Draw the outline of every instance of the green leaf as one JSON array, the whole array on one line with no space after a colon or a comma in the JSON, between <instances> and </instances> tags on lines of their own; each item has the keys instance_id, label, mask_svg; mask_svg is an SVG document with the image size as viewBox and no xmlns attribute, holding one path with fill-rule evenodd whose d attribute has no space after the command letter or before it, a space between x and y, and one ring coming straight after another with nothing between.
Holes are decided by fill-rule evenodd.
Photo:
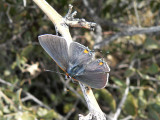
<instances>
[{"instance_id":1,"label":"green leaf","mask_svg":"<svg viewBox=\"0 0 160 120\"><path fill-rule=\"evenodd\" d=\"M26 58L22 56L22 57L18 54L17 53L16 59L16 63L13 63L12 67L13 69L16 65L17 66L22 70L23 70L27 61L27 59Z\"/></svg>"},{"instance_id":2,"label":"green leaf","mask_svg":"<svg viewBox=\"0 0 160 120\"><path fill-rule=\"evenodd\" d=\"M153 109L157 112L160 113L160 103L158 102L156 103L154 103L150 105L152 108Z\"/></svg>"},{"instance_id":3,"label":"green leaf","mask_svg":"<svg viewBox=\"0 0 160 120\"><path fill-rule=\"evenodd\" d=\"M147 38L145 42L144 47L149 50L159 49L160 48L160 44L156 41L149 38Z\"/></svg>"},{"instance_id":4,"label":"green leaf","mask_svg":"<svg viewBox=\"0 0 160 120\"><path fill-rule=\"evenodd\" d=\"M159 113L154 110L155 109L149 108L148 111L148 117L152 120L160 120L160 116Z\"/></svg>"},{"instance_id":5,"label":"green leaf","mask_svg":"<svg viewBox=\"0 0 160 120\"><path fill-rule=\"evenodd\" d=\"M159 71L159 66L155 63L154 63L150 66L149 67L146 71L148 73L153 74L157 74Z\"/></svg>"},{"instance_id":6,"label":"green leaf","mask_svg":"<svg viewBox=\"0 0 160 120\"><path fill-rule=\"evenodd\" d=\"M156 75L156 79L159 80L160 80L160 75Z\"/></svg>"},{"instance_id":7,"label":"green leaf","mask_svg":"<svg viewBox=\"0 0 160 120\"><path fill-rule=\"evenodd\" d=\"M8 76L11 75L11 71L7 70L4 70L4 76Z\"/></svg>"},{"instance_id":8,"label":"green leaf","mask_svg":"<svg viewBox=\"0 0 160 120\"><path fill-rule=\"evenodd\" d=\"M67 113L72 109L73 105L74 104L65 104L64 107L63 111L64 109L64 113Z\"/></svg>"},{"instance_id":9,"label":"green leaf","mask_svg":"<svg viewBox=\"0 0 160 120\"><path fill-rule=\"evenodd\" d=\"M59 115L53 110L49 110L48 113L43 117L48 120L50 120L48 119L53 120L53 118L58 119L59 119Z\"/></svg>"},{"instance_id":10,"label":"green leaf","mask_svg":"<svg viewBox=\"0 0 160 120\"><path fill-rule=\"evenodd\" d=\"M21 99L21 95L22 89L18 89L20 90L17 90L16 95L14 97L14 102L17 106L21 107L19 106L23 107L21 106L22 104Z\"/></svg>"},{"instance_id":11,"label":"green leaf","mask_svg":"<svg viewBox=\"0 0 160 120\"><path fill-rule=\"evenodd\" d=\"M144 90L140 89L138 96L139 96L138 99L138 104L140 109L143 110L145 109L147 105L147 101L144 96Z\"/></svg>"},{"instance_id":12,"label":"green leaf","mask_svg":"<svg viewBox=\"0 0 160 120\"><path fill-rule=\"evenodd\" d=\"M121 80L115 77L111 77L111 78L114 82L116 85L125 87L126 86L125 82L124 82Z\"/></svg>"},{"instance_id":13,"label":"green leaf","mask_svg":"<svg viewBox=\"0 0 160 120\"><path fill-rule=\"evenodd\" d=\"M58 119L59 117L57 113L53 110L48 110L43 108L39 108L37 112L37 115L41 118L46 119L44 120L48 119L46 120L52 120L53 118Z\"/></svg>"},{"instance_id":14,"label":"green leaf","mask_svg":"<svg viewBox=\"0 0 160 120\"><path fill-rule=\"evenodd\" d=\"M115 112L116 108L116 102L112 95L109 91L105 89L101 89L99 92L99 96L101 100L102 99L109 105L113 112Z\"/></svg>"},{"instance_id":15,"label":"green leaf","mask_svg":"<svg viewBox=\"0 0 160 120\"><path fill-rule=\"evenodd\" d=\"M137 103L137 99L135 98L134 97L131 93L129 93L125 102L123 110L128 114L134 116L136 116L138 111L138 110L137 107L138 109Z\"/></svg>"},{"instance_id":16,"label":"green leaf","mask_svg":"<svg viewBox=\"0 0 160 120\"><path fill-rule=\"evenodd\" d=\"M4 116L3 115L3 113L0 109L0 117Z\"/></svg>"},{"instance_id":17,"label":"green leaf","mask_svg":"<svg viewBox=\"0 0 160 120\"><path fill-rule=\"evenodd\" d=\"M134 74L136 70L133 68L128 69L125 73L125 77L131 77L133 74L134 76Z\"/></svg>"},{"instance_id":18,"label":"green leaf","mask_svg":"<svg viewBox=\"0 0 160 120\"><path fill-rule=\"evenodd\" d=\"M23 49L21 53L22 56L28 57L30 53L31 54L33 51L34 47L31 45L29 45Z\"/></svg>"},{"instance_id":19,"label":"green leaf","mask_svg":"<svg viewBox=\"0 0 160 120\"><path fill-rule=\"evenodd\" d=\"M37 112L38 116L42 117L46 115L48 111L47 110L43 108L39 108Z\"/></svg>"},{"instance_id":20,"label":"green leaf","mask_svg":"<svg viewBox=\"0 0 160 120\"><path fill-rule=\"evenodd\" d=\"M36 117L33 115L27 112L23 112L25 113L22 113L22 115L18 115L18 113L16 117L17 119L18 120L36 120Z\"/></svg>"},{"instance_id":21,"label":"green leaf","mask_svg":"<svg viewBox=\"0 0 160 120\"><path fill-rule=\"evenodd\" d=\"M150 79L150 76L145 74L143 74L139 71L137 69L137 72L140 76L142 78L148 80Z\"/></svg>"}]
</instances>

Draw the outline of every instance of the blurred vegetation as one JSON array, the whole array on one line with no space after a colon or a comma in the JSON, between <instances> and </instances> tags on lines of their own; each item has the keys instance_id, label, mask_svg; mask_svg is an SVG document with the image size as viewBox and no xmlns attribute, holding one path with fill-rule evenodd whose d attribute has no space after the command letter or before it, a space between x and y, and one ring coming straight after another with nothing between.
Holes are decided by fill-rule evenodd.
<instances>
[{"instance_id":1,"label":"blurred vegetation","mask_svg":"<svg viewBox=\"0 0 160 120\"><path fill-rule=\"evenodd\" d=\"M30 0L26 0L26 7L23 0L1 0L0 3L0 79L0 120L46 120L61 119L65 118L71 120L78 119L78 114L87 114L88 112L87 106L84 104L82 92L78 84L69 83L70 87L80 95L79 98L72 90L65 90L66 88L63 82L64 77L56 73L44 72L44 69L49 69L54 71L58 71L58 68L51 58L47 55L38 42L37 36L45 33L55 34L54 26L44 13L36 6L34 2ZM130 87L128 95L119 118L124 118L128 116L132 116L131 119L140 120L160 120L160 38L160 32L147 34L121 37L102 48L101 47L102 53L97 53L97 56L104 57L110 66L111 68L109 83L105 89L95 89L94 93L103 112L108 115L115 112L123 96L126 87L126 78L130 78ZM100 19L113 22L118 24L122 23L129 26L137 26L138 24L133 4L133 0L102 0L96 1L92 0L88 0L92 8ZM140 20L139 22L142 27L158 26L160 23L160 10L159 12L160 4L159 0L137 0L137 8ZM46 0L64 17L68 10L68 5L72 4L78 13L76 17L79 18L84 18L88 21L95 22L89 14L89 10L84 5L82 0ZM71 28L71 34L76 41L93 48L95 41L93 37L93 32L80 28ZM115 32L120 31L119 27L106 25L105 22L98 23L102 28L102 35L103 39L111 35ZM109 55L105 53L109 51ZM132 67L129 66L133 63ZM7 83L1 82L6 81Z\"/></svg>"}]
</instances>

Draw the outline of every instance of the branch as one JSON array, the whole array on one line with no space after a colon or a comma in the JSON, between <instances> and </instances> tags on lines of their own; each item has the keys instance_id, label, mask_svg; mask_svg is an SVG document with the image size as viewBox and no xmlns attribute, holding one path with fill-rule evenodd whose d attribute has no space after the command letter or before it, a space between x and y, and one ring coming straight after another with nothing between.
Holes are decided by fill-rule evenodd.
<instances>
[{"instance_id":1,"label":"branch","mask_svg":"<svg viewBox=\"0 0 160 120\"><path fill-rule=\"evenodd\" d=\"M88 116L84 116L80 114L79 113L79 118L80 116L79 120L93 120L91 119L96 120L106 120L105 114L103 113L98 104L96 100L90 87L86 87L85 85L80 82L79 83L81 88L86 101L90 112L91 114L86 115Z\"/></svg>"},{"instance_id":2,"label":"branch","mask_svg":"<svg viewBox=\"0 0 160 120\"><path fill-rule=\"evenodd\" d=\"M64 20L61 15L60 15L44 0L33 0L43 11L49 18L51 20L58 30L67 41L68 45L72 42L72 40L71 36L69 32L69 28L66 25L67 21L66 23L65 17ZM102 118L104 120L106 119L103 113L99 107L99 106L93 94L92 90L87 87L83 84L79 82L80 85L83 92L83 94L85 98L88 101L86 101L90 112L89 114L91 117L92 118L96 120L102 120L98 118ZM71 9L70 7L68 14L70 15L71 11ZM78 118L81 119L82 119L82 117ZM74 16L73 13L72 15ZM87 26L87 21L86 24ZM83 118L85 118L84 116ZM99 116L100 115L102 116Z\"/></svg>"},{"instance_id":3,"label":"branch","mask_svg":"<svg viewBox=\"0 0 160 120\"><path fill-rule=\"evenodd\" d=\"M102 47L110 43L111 42L112 42L118 38L121 37L127 36L131 36L139 34L147 34L155 32L159 32L160 30L160 26L151 26L153 27L139 28L132 28L127 31L119 32L105 39L101 42L96 44L95 47Z\"/></svg>"},{"instance_id":4,"label":"branch","mask_svg":"<svg viewBox=\"0 0 160 120\"><path fill-rule=\"evenodd\" d=\"M127 86L124 93L122 98L117 109L115 114L113 118L111 119L114 120L118 120L118 118L121 112L123 106L127 98L129 91L130 79L128 76L126 79L126 84Z\"/></svg>"},{"instance_id":5,"label":"branch","mask_svg":"<svg viewBox=\"0 0 160 120\"><path fill-rule=\"evenodd\" d=\"M96 23L90 22L85 21L85 19L81 19L75 18L74 17L77 13L77 11L74 11L72 14L72 7L74 6L70 5L69 4L69 9L67 15L65 17L65 23L71 27L80 27L92 30L94 30L94 28L96 25Z\"/></svg>"}]
</instances>

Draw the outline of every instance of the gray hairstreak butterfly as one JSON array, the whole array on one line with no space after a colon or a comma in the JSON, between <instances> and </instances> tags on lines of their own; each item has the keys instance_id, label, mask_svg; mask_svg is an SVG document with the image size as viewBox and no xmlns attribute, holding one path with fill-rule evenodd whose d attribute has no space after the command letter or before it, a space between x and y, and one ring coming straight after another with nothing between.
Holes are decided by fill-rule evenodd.
<instances>
[{"instance_id":1,"label":"gray hairstreak butterfly","mask_svg":"<svg viewBox=\"0 0 160 120\"><path fill-rule=\"evenodd\" d=\"M44 34L46 35L41 35L38 37L40 44L44 49L52 58L60 68L64 71L66 75L74 80L79 81L93 88L104 88L106 85L108 81L109 73L110 69L107 63L100 59L98 60L93 60L93 54L89 48L77 42L71 42L68 48L67 41L62 37L61 37L54 35L48 34Z\"/></svg>"}]
</instances>

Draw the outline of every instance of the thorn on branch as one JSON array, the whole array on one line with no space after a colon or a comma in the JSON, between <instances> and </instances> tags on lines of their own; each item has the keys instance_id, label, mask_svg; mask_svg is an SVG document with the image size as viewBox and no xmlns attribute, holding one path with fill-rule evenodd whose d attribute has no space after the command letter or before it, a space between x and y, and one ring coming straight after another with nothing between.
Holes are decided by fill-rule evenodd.
<instances>
[{"instance_id":1,"label":"thorn on branch","mask_svg":"<svg viewBox=\"0 0 160 120\"><path fill-rule=\"evenodd\" d=\"M64 18L64 22L69 26L74 27L80 27L92 30L93 31L96 25L96 23L92 22L88 22L84 19L82 19L74 18L74 17L77 13L77 11L74 11L72 14L72 10L73 6L70 4L69 3L69 8L68 12Z\"/></svg>"}]
</instances>

